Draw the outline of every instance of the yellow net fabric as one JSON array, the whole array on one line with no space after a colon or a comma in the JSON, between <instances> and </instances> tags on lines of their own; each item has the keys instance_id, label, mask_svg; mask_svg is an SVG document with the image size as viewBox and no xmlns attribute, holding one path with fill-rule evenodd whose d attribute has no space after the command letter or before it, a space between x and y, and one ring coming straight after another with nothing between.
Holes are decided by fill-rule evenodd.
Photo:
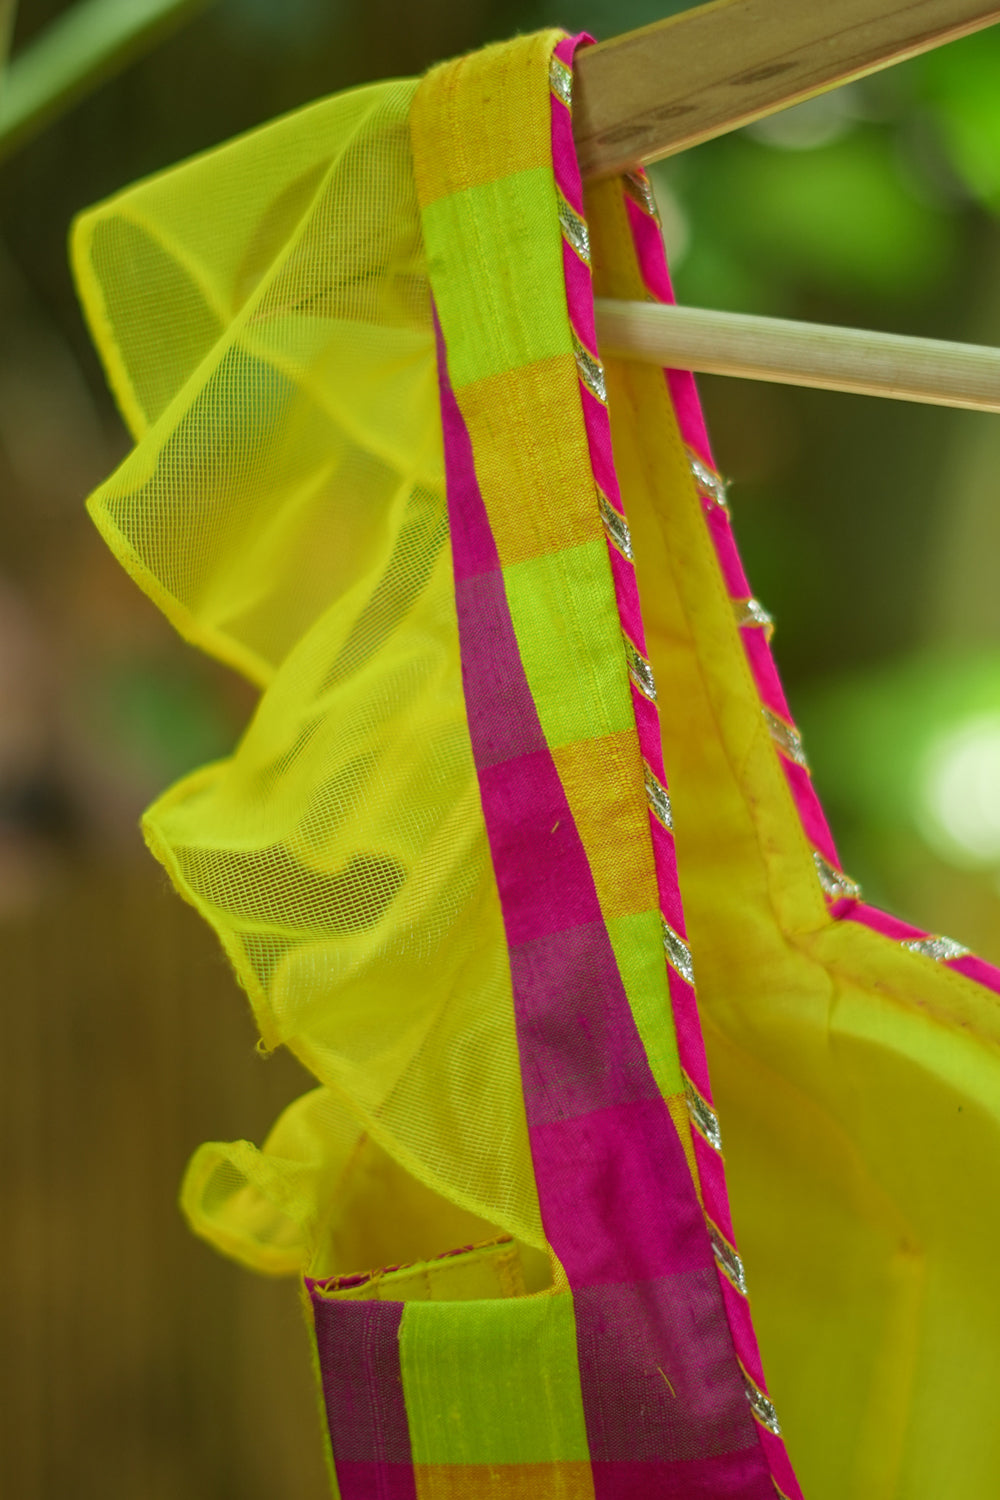
<instances>
[{"instance_id":1,"label":"yellow net fabric","mask_svg":"<svg viewBox=\"0 0 1000 1500\"><path fill-rule=\"evenodd\" d=\"M525 1128L506 949L466 724L447 528L433 335L407 124L414 82L390 82L324 101L125 192L81 217L74 232L73 262L90 324L138 446L89 504L109 546L188 640L242 670L265 691L236 754L175 785L145 816L145 836L181 891L215 927L249 995L266 1048L287 1044L322 1085L288 1109L261 1153L246 1142L203 1146L190 1165L182 1201L196 1230L259 1270L318 1274L421 1257L501 1231L544 1247ZM366 1204L392 1202L390 1223Z\"/></svg>"}]
</instances>

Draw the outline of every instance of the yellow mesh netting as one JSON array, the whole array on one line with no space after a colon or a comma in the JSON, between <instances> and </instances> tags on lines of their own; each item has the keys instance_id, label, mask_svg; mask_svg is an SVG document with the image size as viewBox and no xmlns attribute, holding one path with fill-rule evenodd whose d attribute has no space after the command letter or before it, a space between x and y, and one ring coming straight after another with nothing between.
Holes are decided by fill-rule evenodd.
<instances>
[{"instance_id":1,"label":"yellow mesh netting","mask_svg":"<svg viewBox=\"0 0 1000 1500\"><path fill-rule=\"evenodd\" d=\"M190 1166L183 1201L196 1229L258 1268L324 1274L436 1253L497 1227L543 1246L523 1113L506 950L467 730L458 654L431 316L406 122L415 83L396 81L326 100L119 195L81 218L74 231L73 262L92 329L138 446L89 504L111 548L188 639L245 672L266 691L235 756L184 779L148 811L144 831L180 890L216 928L251 999L266 1048L287 1044L323 1085L284 1114L262 1154L245 1142L203 1147ZM354 1210L373 1178L394 1196L391 1247ZM332 1218L320 1222L318 1204L334 1203Z\"/></svg>"}]
</instances>

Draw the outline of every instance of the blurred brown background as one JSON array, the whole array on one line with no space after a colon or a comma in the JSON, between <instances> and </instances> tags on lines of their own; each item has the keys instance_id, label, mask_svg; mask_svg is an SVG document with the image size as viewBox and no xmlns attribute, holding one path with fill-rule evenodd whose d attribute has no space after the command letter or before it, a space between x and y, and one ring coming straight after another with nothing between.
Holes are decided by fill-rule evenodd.
<instances>
[{"instance_id":1,"label":"blurred brown background","mask_svg":"<svg viewBox=\"0 0 1000 1500\"><path fill-rule=\"evenodd\" d=\"M127 448L80 319L66 267L66 229L75 210L133 180L322 94L380 77L420 71L439 58L542 23L609 35L685 7L648 0L424 0L220 0L188 8L181 24L0 161L0 967L5 1040L0 1063L1 1322L0 1493L21 1500L318 1497L325 1493L311 1371L294 1287L256 1280L189 1237L174 1206L183 1163L202 1139L262 1138L278 1110L307 1083L293 1061L258 1057L246 1008L208 931L170 892L136 832L140 808L172 778L231 746L254 703L244 685L184 647L104 551L83 512L84 497ZM753 585L778 622L777 653L846 862L870 900L1000 958L1000 419L706 377L701 385ZM1000 36L991 31L661 165L653 174L682 301L1000 344ZM66 6L56 0L20 0L13 36L13 68Z\"/></svg>"}]
</instances>

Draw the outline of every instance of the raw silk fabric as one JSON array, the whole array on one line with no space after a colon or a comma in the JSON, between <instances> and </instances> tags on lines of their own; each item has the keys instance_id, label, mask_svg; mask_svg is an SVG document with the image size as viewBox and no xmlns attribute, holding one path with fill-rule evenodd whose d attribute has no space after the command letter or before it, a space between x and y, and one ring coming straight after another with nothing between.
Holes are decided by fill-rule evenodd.
<instances>
[{"instance_id":1,"label":"raw silk fabric","mask_svg":"<svg viewBox=\"0 0 1000 1500\"><path fill-rule=\"evenodd\" d=\"M186 637L259 684L260 705L232 757L189 775L148 810L143 829L179 890L214 926L252 1003L265 1049L288 1045L318 1080L277 1122L267 1142L203 1145L188 1167L182 1202L195 1231L252 1268L302 1276L330 1442L330 1479L343 1500L765 1500L918 1500L995 1494L1000 1477L1000 1306L990 1271L1000 1218L990 1183L1000 1161L1000 974L959 947L867 908L840 867L770 655L770 622L744 577L690 376L598 357L593 296L671 299L654 202L642 174L582 187L572 140L572 39L550 31L308 108L136 187L81 216L72 249L85 310L137 447L89 504L113 551Z\"/></svg>"}]
</instances>

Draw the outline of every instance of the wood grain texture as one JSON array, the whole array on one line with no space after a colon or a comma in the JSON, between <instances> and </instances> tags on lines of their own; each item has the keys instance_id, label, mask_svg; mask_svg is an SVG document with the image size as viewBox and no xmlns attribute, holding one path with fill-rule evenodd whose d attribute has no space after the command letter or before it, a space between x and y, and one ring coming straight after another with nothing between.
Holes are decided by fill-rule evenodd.
<instances>
[{"instance_id":1,"label":"wood grain texture","mask_svg":"<svg viewBox=\"0 0 1000 1500\"><path fill-rule=\"evenodd\" d=\"M669 155L768 115L814 95L1000 21L1000 6L981 0L725 0L717 1L578 52L575 65L574 129L580 163L585 176L607 176Z\"/></svg>"},{"instance_id":2,"label":"wood grain texture","mask_svg":"<svg viewBox=\"0 0 1000 1500\"><path fill-rule=\"evenodd\" d=\"M977 410L1000 412L1000 350L987 347L676 306L598 299L596 306L598 340L602 354L634 358L668 367Z\"/></svg>"}]
</instances>

